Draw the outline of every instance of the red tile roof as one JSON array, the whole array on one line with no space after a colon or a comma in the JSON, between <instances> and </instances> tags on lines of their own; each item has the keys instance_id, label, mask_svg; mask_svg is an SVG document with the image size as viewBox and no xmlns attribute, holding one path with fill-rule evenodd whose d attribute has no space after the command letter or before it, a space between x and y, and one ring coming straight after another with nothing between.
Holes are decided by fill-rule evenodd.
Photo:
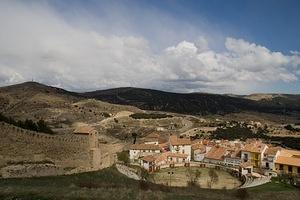
<instances>
[{"instance_id":1,"label":"red tile roof","mask_svg":"<svg viewBox=\"0 0 300 200\"><path fill-rule=\"evenodd\" d=\"M225 155L227 150L225 149L227 148L221 147L212 147L210 151L205 155L205 158L210 159L219 160L223 160L223 159Z\"/></svg>"},{"instance_id":2,"label":"red tile roof","mask_svg":"<svg viewBox=\"0 0 300 200\"><path fill-rule=\"evenodd\" d=\"M191 145L191 140L188 138L180 138L175 135L171 135L170 138L170 142L172 146L185 145Z\"/></svg>"}]
</instances>

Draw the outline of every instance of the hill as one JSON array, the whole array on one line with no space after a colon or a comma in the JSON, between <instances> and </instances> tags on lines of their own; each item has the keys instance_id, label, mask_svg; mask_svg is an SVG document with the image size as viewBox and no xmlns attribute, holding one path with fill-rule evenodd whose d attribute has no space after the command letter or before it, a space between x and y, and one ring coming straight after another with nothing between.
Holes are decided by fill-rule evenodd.
<instances>
[{"instance_id":1,"label":"hill","mask_svg":"<svg viewBox=\"0 0 300 200\"><path fill-rule=\"evenodd\" d=\"M46 121L50 125L55 128L68 127L77 122L92 123L100 121L111 114L115 114L120 111L126 110L129 111L140 111L137 108L130 106L115 105L97 100L88 99L77 93L67 91L63 89L49 86L34 82L25 82L25 83L3 87L0 88L0 111L4 116L11 117L17 121L20 120L24 121L28 119L35 121L42 119Z\"/></svg>"},{"instance_id":2,"label":"hill","mask_svg":"<svg viewBox=\"0 0 300 200\"><path fill-rule=\"evenodd\" d=\"M83 96L93 98L112 103L128 105L132 105L142 109L149 110L166 111L187 114L199 114L203 115L208 114L222 114L241 111L253 111L278 114L300 112L300 95L285 95L284 97L280 96L266 100L267 99L254 100L250 99L245 96L235 96L201 93L173 93L148 89L124 87L126 88L118 88L84 93Z\"/></svg>"}]
</instances>

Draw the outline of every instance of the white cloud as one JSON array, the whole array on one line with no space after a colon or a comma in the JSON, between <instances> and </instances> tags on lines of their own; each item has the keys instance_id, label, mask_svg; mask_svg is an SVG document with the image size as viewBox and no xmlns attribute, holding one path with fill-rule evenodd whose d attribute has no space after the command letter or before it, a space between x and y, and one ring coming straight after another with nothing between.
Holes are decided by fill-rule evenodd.
<instances>
[{"instance_id":1,"label":"white cloud","mask_svg":"<svg viewBox=\"0 0 300 200\"><path fill-rule=\"evenodd\" d=\"M204 91L209 92L229 92L242 93L252 91L257 87L279 81L291 82L297 80L299 75L300 55L296 53L285 55L280 52L273 52L265 47L239 39L227 38L225 44L226 49L222 52L217 52L210 48L209 40L201 36L193 42L182 41L175 45L166 48L158 53L154 51L147 38L128 33L122 35L102 33L100 30L87 28L67 22L64 18L59 15L47 4L32 4L26 5L20 2L10 1L2 1L0 5L0 86L33 79L45 83L73 90L85 90L125 86L148 87L173 91L188 92ZM168 32L164 27L164 34Z\"/></svg>"}]
</instances>

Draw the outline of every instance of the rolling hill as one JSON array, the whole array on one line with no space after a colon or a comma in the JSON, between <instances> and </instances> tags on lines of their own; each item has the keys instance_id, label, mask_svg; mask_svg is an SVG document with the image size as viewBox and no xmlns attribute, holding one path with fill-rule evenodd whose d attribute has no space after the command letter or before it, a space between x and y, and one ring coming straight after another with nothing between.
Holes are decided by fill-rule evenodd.
<instances>
[{"instance_id":1,"label":"rolling hill","mask_svg":"<svg viewBox=\"0 0 300 200\"><path fill-rule=\"evenodd\" d=\"M197 114L201 115L214 114L223 114L242 111L251 111L278 114L293 114L300 115L300 95L280 94L258 94L245 96L233 95L227 95L203 93L174 93L156 90L130 87L118 88L81 93L72 92L59 88L49 86L34 82L26 82L24 83L0 88L0 103L1 107L0 111L12 115L24 112L28 114L30 109L35 110L59 108L65 108L77 102L90 98L110 103L117 104L134 106L144 110L163 111L185 114Z\"/></svg>"},{"instance_id":2,"label":"rolling hill","mask_svg":"<svg viewBox=\"0 0 300 200\"><path fill-rule=\"evenodd\" d=\"M124 87L126 88L119 88L83 93L82 95L89 98L93 98L117 104L132 105L142 109L148 110L165 111L187 114L199 114L203 115L208 114L222 114L241 111L253 111L278 114L291 113L300 113L300 95L290 95L278 96L271 99L267 99L253 100L246 97L248 96L235 96L201 93L173 93L148 89Z\"/></svg>"}]
</instances>

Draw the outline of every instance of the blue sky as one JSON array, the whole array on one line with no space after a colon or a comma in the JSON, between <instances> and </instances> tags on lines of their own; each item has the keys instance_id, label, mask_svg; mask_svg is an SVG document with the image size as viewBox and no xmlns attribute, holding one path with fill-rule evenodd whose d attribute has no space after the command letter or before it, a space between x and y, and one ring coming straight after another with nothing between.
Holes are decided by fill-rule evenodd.
<instances>
[{"instance_id":1,"label":"blue sky","mask_svg":"<svg viewBox=\"0 0 300 200\"><path fill-rule=\"evenodd\" d=\"M0 35L0 85L7 85L33 79L40 82L72 90L81 91L126 86L151 88L179 92L198 92L231 93L245 94L262 92L299 93L300 89L300 21L300 1L294 0L229 0L225 1L217 0L206 1L202 0L172 0L132 1L128 0L110 1L74 0L56 1L12 1L0 2L0 25L4 31Z\"/></svg>"}]
</instances>

